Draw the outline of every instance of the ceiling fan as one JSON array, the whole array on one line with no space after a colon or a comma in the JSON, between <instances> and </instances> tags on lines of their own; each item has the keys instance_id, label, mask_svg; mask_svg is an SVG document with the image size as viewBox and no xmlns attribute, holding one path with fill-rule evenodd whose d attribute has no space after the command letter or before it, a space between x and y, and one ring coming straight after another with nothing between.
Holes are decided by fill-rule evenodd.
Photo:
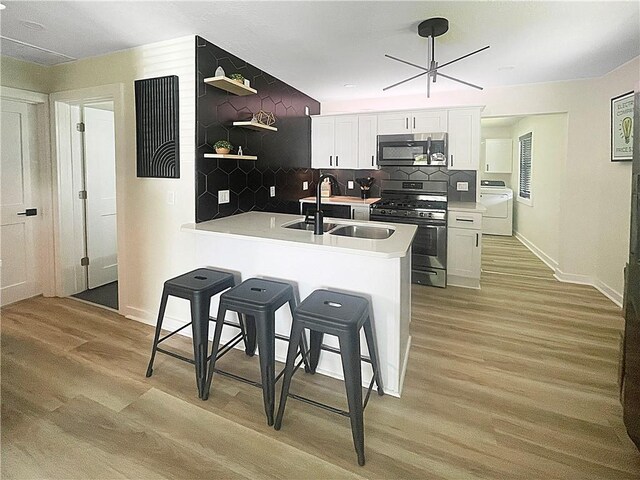
<instances>
[{"instance_id":1,"label":"ceiling fan","mask_svg":"<svg viewBox=\"0 0 640 480\"><path fill-rule=\"evenodd\" d=\"M397 61L407 64L424 71L404 80L384 88L383 91L385 91L425 75L427 75L427 98L430 98L430 85L432 81L434 84L439 76L481 90L484 88L479 86L439 72L439 69L454 63L490 48L490 46L487 46L440 65L435 60L435 38L447 32L449 27L449 23L447 19L439 17L434 17L421 22L418 26L418 33L421 37L425 37L430 39L427 49L427 68L387 54L384 56Z\"/></svg>"}]
</instances>

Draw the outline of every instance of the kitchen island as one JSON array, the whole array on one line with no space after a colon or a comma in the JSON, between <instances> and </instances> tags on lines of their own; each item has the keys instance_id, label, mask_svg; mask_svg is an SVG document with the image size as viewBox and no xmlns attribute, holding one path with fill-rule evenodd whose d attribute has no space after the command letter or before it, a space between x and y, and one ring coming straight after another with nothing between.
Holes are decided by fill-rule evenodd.
<instances>
[{"instance_id":1,"label":"kitchen island","mask_svg":"<svg viewBox=\"0 0 640 480\"><path fill-rule=\"evenodd\" d=\"M357 238L327 233L317 236L311 231L286 227L304 220L302 216L261 212L250 212L200 223L183 225L182 230L196 235L195 257L200 265L239 272L243 280L252 277L280 279L296 284L301 300L320 287L358 294L369 298L373 309L373 321L378 346L385 393L400 397L410 342L409 325L411 314L411 243L416 230L416 226L326 218L324 223L331 223L337 226L376 227L392 229L393 233L386 239ZM342 369L339 355L324 350L321 355L317 372L342 379ZM292 315L283 307L276 314L276 332L288 336ZM286 343L276 341L276 359L284 363L286 356ZM368 386L371 376L369 364L363 364L363 386ZM324 342L337 347L337 339L327 336ZM232 332L223 332L223 340L228 339ZM362 341L362 351L366 354L366 343Z\"/></svg>"}]
</instances>

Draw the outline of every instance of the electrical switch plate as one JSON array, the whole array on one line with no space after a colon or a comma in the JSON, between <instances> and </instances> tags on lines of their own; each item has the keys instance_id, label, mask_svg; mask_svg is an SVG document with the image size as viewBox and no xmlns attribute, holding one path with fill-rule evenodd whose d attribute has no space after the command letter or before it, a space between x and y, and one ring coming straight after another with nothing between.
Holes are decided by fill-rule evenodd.
<instances>
[{"instance_id":1,"label":"electrical switch plate","mask_svg":"<svg viewBox=\"0 0 640 480\"><path fill-rule=\"evenodd\" d=\"M275 186L271 186L270 189L270 197L275 197L276 193L275 190Z\"/></svg>"},{"instance_id":2,"label":"electrical switch plate","mask_svg":"<svg viewBox=\"0 0 640 480\"><path fill-rule=\"evenodd\" d=\"M456 190L459 191L468 191L468 182L457 182L456 186Z\"/></svg>"},{"instance_id":3,"label":"electrical switch plate","mask_svg":"<svg viewBox=\"0 0 640 480\"><path fill-rule=\"evenodd\" d=\"M304 181L303 184L303 190L308 190L309 187L308 182L309 181Z\"/></svg>"},{"instance_id":4,"label":"electrical switch plate","mask_svg":"<svg viewBox=\"0 0 640 480\"><path fill-rule=\"evenodd\" d=\"M173 191L168 191L167 194L166 201L168 205L174 205L175 203L175 192Z\"/></svg>"},{"instance_id":5,"label":"electrical switch plate","mask_svg":"<svg viewBox=\"0 0 640 480\"><path fill-rule=\"evenodd\" d=\"M229 190L221 190L219 191L218 192L218 203L220 204L224 204L229 203Z\"/></svg>"},{"instance_id":6,"label":"electrical switch plate","mask_svg":"<svg viewBox=\"0 0 640 480\"><path fill-rule=\"evenodd\" d=\"M354 187L354 182L352 181L348 181L348 189L353 189Z\"/></svg>"}]
</instances>

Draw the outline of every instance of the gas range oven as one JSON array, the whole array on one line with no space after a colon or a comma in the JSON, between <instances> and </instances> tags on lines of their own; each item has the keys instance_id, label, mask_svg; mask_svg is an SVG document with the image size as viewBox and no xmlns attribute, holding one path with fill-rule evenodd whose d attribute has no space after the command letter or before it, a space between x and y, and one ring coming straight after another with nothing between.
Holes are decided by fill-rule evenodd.
<instances>
[{"instance_id":1,"label":"gas range oven","mask_svg":"<svg viewBox=\"0 0 640 480\"><path fill-rule=\"evenodd\" d=\"M447 195L448 183L443 181L421 181L383 180L381 186L381 199L372 205L370 211L370 220L411 224L417 225L418 229L412 245L412 283L441 287L446 287L447 231Z\"/></svg>"}]
</instances>

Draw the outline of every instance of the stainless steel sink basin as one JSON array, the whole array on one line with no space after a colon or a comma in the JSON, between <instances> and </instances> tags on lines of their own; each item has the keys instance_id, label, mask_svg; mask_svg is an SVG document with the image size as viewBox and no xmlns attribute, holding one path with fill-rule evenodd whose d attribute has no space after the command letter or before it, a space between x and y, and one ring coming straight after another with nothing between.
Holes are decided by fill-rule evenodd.
<instances>
[{"instance_id":1,"label":"stainless steel sink basin","mask_svg":"<svg viewBox=\"0 0 640 480\"><path fill-rule=\"evenodd\" d=\"M300 221L287 225L283 225L284 228L300 230L314 231L314 224L305 223L304 221ZM337 225L333 223L328 223L324 222L323 225L323 231L326 232L336 227Z\"/></svg>"},{"instance_id":2,"label":"stainless steel sink basin","mask_svg":"<svg viewBox=\"0 0 640 480\"><path fill-rule=\"evenodd\" d=\"M369 239L387 239L394 233L394 229L383 227L376 227L356 225L346 225L337 228L329 233L332 235Z\"/></svg>"}]
</instances>

